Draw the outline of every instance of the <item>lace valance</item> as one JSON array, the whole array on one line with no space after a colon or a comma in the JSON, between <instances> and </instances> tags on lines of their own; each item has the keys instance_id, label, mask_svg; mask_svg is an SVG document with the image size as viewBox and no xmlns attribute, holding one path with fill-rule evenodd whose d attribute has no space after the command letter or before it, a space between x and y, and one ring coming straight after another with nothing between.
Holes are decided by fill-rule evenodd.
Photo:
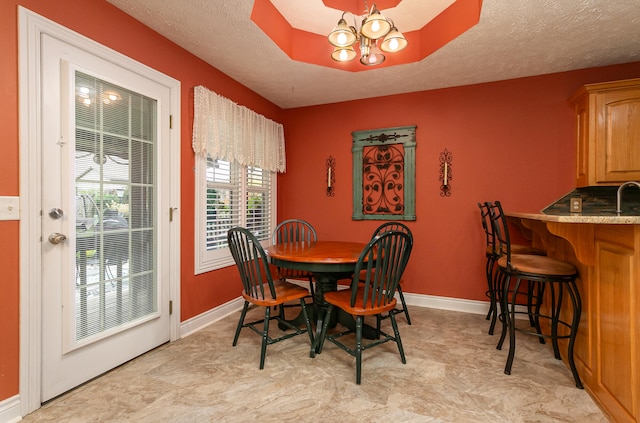
<instances>
[{"instance_id":1,"label":"lace valance","mask_svg":"<svg viewBox=\"0 0 640 423\"><path fill-rule=\"evenodd\" d=\"M208 154L215 159L234 161L246 166L253 166L275 172L285 172L286 164L284 140L284 132L282 124L277 123L202 86L195 86L194 91L194 117L192 146L196 154Z\"/></svg>"}]
</instances>

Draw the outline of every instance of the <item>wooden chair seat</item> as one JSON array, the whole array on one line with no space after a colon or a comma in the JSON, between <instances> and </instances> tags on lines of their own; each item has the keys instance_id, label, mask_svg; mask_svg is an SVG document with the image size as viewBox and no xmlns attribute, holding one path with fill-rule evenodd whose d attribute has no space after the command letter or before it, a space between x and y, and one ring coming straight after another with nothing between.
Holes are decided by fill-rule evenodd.
<instances>
[{"instance_id":1,"label":"wooden chair seat","mask_svg":"<svg viewBox=\"0 0 640 423\"><path fill-rule=\"evenodd\" d=\"M286 302L306 297L309 293L308 289L302 287L292 283L278 280L273 282L276 294L275 299L271 294L268 284L264 284L263 288L264 292L264 297L260 298L247 294L244 290L242 293L242 297L247 301L255 305L268 307L280 305Z\"/></svg>"},{"instance_id":2,"label":"wooden chair seat","mask_svg":"<svg viewBox=\"0 0 640 423\"><path fill-rule=\"evenodd\" d=\"M577 274L577 269L570 263L545 256L512 254L511 257L511 266L514 271L522 273L549 276L571 276ZM503 269L506 269L508 265L507 260L507 256L502 256L498 261L498 266Z\"/></svg>"},{"instance_id":3,"label":"wooden chair seat","mask_svg":"<svg viewBox=\"0 0 640 423\"><path fill-rule=\"evenodd\" d=\"M369 316L387 312L394 309L398 301L394 297L389 303L373 308L369 305L368 308L364 306L364 288L358 288L355 304L351 306L352 291L348 289L339 291L333 291L325 293L325 301L333 305L342 309L346 312L352 315Z\"/></svg>"}]
</instances>

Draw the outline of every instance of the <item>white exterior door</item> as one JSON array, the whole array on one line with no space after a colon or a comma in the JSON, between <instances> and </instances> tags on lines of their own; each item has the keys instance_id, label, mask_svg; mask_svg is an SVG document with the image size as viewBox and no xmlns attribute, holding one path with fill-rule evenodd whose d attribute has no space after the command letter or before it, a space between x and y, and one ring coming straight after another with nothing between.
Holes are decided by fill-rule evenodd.
<instances>
[{"instance_id":1,"label":"white exterior door","mask_svg":"<svg viewBox=\"0 0 640 423\"><path fill-rule=\"evenodd\" d=\"M42 149L41 153L42 209L42 364L41 401L46 401L163 343L170 340L169 299L169 219L163 218L170 207L169 115L170 89L147 78L47 35L42 36Z\"/></svg>"}]
</instances>

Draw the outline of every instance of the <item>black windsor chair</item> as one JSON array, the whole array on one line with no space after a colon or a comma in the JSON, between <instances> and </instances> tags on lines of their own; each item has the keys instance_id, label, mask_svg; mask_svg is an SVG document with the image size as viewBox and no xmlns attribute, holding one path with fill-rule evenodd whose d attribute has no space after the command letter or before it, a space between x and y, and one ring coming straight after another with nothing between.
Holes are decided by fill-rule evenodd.
<instances>
[{"instance_id":1,"label":"black windsor chair","mask_svg":"<svg viewBox=\"0 0 640 423\"><path fill-rule=\"evenodd\" d=\"M362 351L393 340L397 345L402 363L407 364L394 312L397 302L394 295L402 275L409 259L412 248L412 239L409 234L397 231L386 231L373 238L362 251L356 264L355 270L350 289L329 292L325 293L325 299L327 303L326 316L315 352L321 353L325 339L329 341L356 358L356 383L361 384ZM392 325L394 336L390 335L377 328L377 338L365 344L362 335L365 316L376 316L379 323L382 313L387 313ZM334 307L338 307L355 318L355 328L332 334L327 334L329 323L329 317ZM339 340L344 336L355 332L355 348L351 348ZM360 283L359 277L364 277L364 283ZM312 356L316 355L312 349Z\"/></svg>"},{"instance_id":2,"label":"black windsor chair","mask_svg":"<svg viewBox=\"0 0 640 423\"><path fill-rule=\"evenodd\" d=\"M297 219L289 219L279 223L273 232L271 240L272 244L279 244L291 242L301 242L312 243L317 241L317 233L311 224L303 220ZM278 278L283 279L308 279L310 288L310 295L313 299L315 294L314 290L313 274L307 271L282 268L278 268L276 273Z\"/></svg>"},{"instance_id":3,"label":"black windsor chair","mask_svg":"<svg viewBox=\"0 0 640 423\"><path fill-rule=\"evenodd\" d=\"M233 346L236 345L242 328L248 327L262 337L260 364L260 369L264 368L267 344L268 345L308 332L312 346L314 341L313 334L304 299L310 293L306 288L281 280L273 280L269 263L264 250L254 235L245 228L235 227L228 231L228 243L239 272L243 287L242 296L244 300L244 304L234 337ZM298 300L300 304L306 325L306 329L300 329L285 320L283 303ZM264 318L259 320L248 323L244 323L249 304L253 304L265 308ZM269 337L269 321L276 319L280 325L294 331L276 338ZM280 305L278 315L270 316L271 308ZM263 329L258 329L257 324L263 324Z\"/></svg>"}]
</instances>

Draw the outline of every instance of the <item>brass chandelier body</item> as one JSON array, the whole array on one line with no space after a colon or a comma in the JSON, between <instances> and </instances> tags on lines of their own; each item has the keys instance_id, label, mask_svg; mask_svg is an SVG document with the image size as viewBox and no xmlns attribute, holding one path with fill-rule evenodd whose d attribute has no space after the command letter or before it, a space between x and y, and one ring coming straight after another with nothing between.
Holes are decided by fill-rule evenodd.
<instances>
[{"instance_id":1,"label":"brass chandelier body","mask_svg":"<svg viewBox=\"0 0 640 423\"><path fill-rule=\"evenodd\" d=\"M359 31L356 26L356 17L350 12L344 12L338 23L328 36L329 43L335 47L331 59L342 62L353 60L357 55L354 45L359 41L360 49L360 61L363 65L372 66L381 64L385 59L384 52L391 53L401 51L409 44L404 36L400 33L391 20L384 17L374 4L364 17ZM350 27L344 18L347 13L353 17L354 25Z\"/></svg>"}]
</instances>

